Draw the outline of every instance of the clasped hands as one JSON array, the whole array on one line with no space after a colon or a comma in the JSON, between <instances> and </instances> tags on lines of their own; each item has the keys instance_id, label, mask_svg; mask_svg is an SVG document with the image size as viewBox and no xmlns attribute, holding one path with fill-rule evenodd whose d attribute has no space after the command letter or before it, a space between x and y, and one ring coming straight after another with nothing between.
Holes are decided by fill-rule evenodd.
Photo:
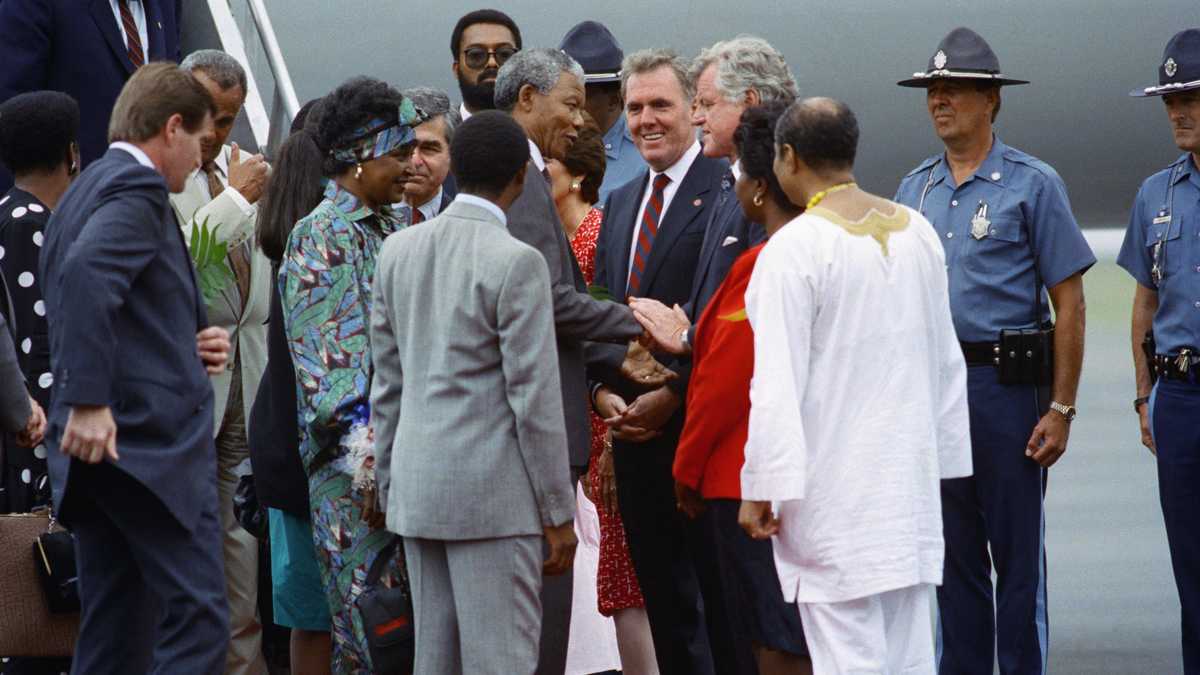
<instances>
[{"instance_id":1,"label":"clasped hands","mask_svg":"<svg viewBox=\"0 0 1200 675\"><path fill-rule=\"evenodd\" d=\"M109 405L73 405L70 410L60 444L60 452L90 464L96 464L107 458L113 461L119 460L116 441L117 428ZM219 327L208 327L196 334L197 352L208 373L214 375L224 371L231 347L228 331Z\"/></svg>"},{"instance_id":2,"label":"clasped hands","mask_svg":"<svg viewBox=\"0 0 1200 675\"><path fill-rule=\"evenodd\" d=\"M679 407L682 402L679 396L665 385L678 375L658 362L646 347L656 346L656 341L649 332L631 343L620 369L624 378L648 390L629 403L619 394L602 385L595 394L596 411L611 429L615 438L633 442L644 442L661 434L661 429ZM630 298L630 305L637 317L638 309L635 303L644 302L656 302Z\"/></svg>"}]
</instances>

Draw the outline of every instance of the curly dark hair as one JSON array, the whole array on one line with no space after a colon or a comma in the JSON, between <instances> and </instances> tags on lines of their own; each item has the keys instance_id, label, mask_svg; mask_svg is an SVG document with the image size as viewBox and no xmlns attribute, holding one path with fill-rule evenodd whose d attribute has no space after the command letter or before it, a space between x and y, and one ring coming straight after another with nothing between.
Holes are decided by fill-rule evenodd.
<instances>
[{"instance_id":1,"label":"curly dark hair","mask_svg":"<svg viewBox=\"0 0 1200 675\"><path fill-rule=\"evenodd\" d=\"M582 175L581 188L581 196L589 205L599 202L599 192L606 170L606 154L602 132L592 117L587 112L583 113L585 123L578 136L562 160L563 164L572 175Z\"/></svg>"},{"instance_id":2,"label":"curly dark hair","mask_svg":"<svg viewBox=\"0 0 1200 675\"><path fill-rule=\"evenodd\" d=\"M787 108L783 103L776 103L763 106L750 107L743 111L739 125L735 131L734 136L741 168L752 179L766 179L768 186L768 196L782 209L794 209L799 208L792 203L780 186L773 169L775 154L775 128L777 122Z\"/></svg>"},{"instance_id":3,"label":"curly dark hair","mask_svg":"<svg viewBox=\"0 0 1200 675\"><path fill-rule=\"evenodd\" d=\"M470 12L461 17L453 28L450 43L451 52L455 61L459 60L462 36L466 28L479 24L492 24L504 26L512 33L515 46L519 51L522 47L522 36L519 28L513 19L503 12L493 9L481 9Z\"/></svg>"},{"instance_id":4,"label":"curly dark hair","mask_svg":"<svg viewBox=\"0 0 1200 675\"><path fill-rule=\"evenodd\" d=\"M15 176L38 172L50 172L70 161L70 145L77 140L80 121L79 106L71 96L57 91L36 91L17 95L0 105L0 161Z\"/></svg>"},{"instance_id":5,"label":"curly dark hair","mask_svg":"<svg viewBox=\"0 0 1200 675\"><path fill-rule=\"evenodd\" d=\"M332 177L342 174L355 164L335 160L329 154L331 150L342 147L355 138L355 132L373 119L394 122L398 120L400 106L404 99L400 91L380 80L364 76L356 76L344 82L325 97L323 105L324 109L317 129L316 138L319 147L325 155L323 171L326 176Z\"/></svg>"},{"instance_id":6,"label":"curly dark hair","mask_svg":"<svg viewBox=\"0 0 1200 675\"><path fill-rule=\"evenodd\" d=\"M456 132L450 148L452 170L460 192L493 198L499 196L529 160L529 147L527 137L521 126L508 115L497 111L483 111L472 116L462 124Z\"/></svg>"}]
</instances>

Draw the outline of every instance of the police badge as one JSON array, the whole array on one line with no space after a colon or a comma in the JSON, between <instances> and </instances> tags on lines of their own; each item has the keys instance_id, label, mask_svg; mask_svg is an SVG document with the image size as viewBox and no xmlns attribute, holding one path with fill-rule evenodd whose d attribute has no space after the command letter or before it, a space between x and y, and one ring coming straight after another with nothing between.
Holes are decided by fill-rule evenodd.
<instances>
[{"instance_id":1,"label":"police badge","mask_svg":"<svg viewBox=\"0 0 1200 675\"><path fill-rule=\"evenodd\" d=\"M935 55L933 61L934 66L938 69L943 69L946 65L948 58L946 54L943 50L938 50Z\"/></svg>"},{"instance_id":2,"label":"police badge","mask_svg":"<svg viewBox=\"0 0 1200 675\"><path fill-rule=\"evenodd\" d=\"M981 200L974 216L971 220L971 234L975 239L980 240L989 234L991 222L987 217L988 205Z\"/></svg>"},{"instance_id":3,"label":"police badge","mask_svg":"<svg viewBox=\"0 0 1200 675\"><path fill-rule=\"evenodd\" d=\"M1163 66L1164 71L1168 78L1174 77L1177 71L1178 66L1174 59L1169 57L1165 62Z\"/></svg>"}]
</instances>

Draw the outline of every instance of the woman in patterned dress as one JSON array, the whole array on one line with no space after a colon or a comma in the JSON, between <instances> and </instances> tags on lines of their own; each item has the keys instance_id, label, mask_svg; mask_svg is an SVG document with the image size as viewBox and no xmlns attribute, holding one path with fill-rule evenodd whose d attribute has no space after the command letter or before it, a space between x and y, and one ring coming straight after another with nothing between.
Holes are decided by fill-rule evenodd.
<instances>
[{"instance_id":1,"label":"woman in patterned dress","mask_svg":"<svg viewBox=\"0 0 1200 675\"><path fill-rule=\"evenodd\" d=\"M627 675L656 674L657 665L643 598L631 561L620 516L617 507L611 440L607 426L596 413L591 412L591 451L588 474L583 479L585 496L598 506L600 533L599 567L597 571L597 593L600 614L613 617L616 626L618 647L624 671ZM602 133L591 117L585 115L585 126L562 161L548 160L547 165L551 178L551 190L564 230L588 285L593 284L596 245L604 213L592 205L597 201L605 170L605 151Z\"/></svg>"},{"instance_id":2,"label":"woman in patterned dress","mask_svg":"<svg viewBox=\"0 0 1200 675\"><path fill-rule=\"evenodd\" d=\"M372 371L367 325L376 255L385 237L403 226L388 204L403 200L403 169L416 141L413 130L424 116L395 89L376 79L356 76L329 94L317 131L317 144L325 154L323 172L331 179L320 204L291 231L281 267L280 280L285 329L296 372L301 457L308 477L314 542L332 616L333 673L369 674L371 668L365 633L356 605L368 570L381 550L395 538L385 530L374 487L373 444L369 436L369 389ZM384 573L384 585L407 585L401 555Z\"/></svg>"}]
</instances>

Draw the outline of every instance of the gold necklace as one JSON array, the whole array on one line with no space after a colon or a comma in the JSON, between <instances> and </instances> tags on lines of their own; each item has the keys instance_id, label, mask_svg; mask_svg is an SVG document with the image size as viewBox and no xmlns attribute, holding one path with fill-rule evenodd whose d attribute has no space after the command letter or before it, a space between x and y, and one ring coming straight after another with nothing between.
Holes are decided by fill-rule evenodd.
<instances>
[{"instance_id":1,"label":"gold necklace","mask_svg":"<svg viewBox=\"0 0 1200 675\"><path fill-rule=\"evenodd\" d=\"M856 186L856 182L852 181L847 182L835 185L819 192L808 201L806 206L806 210L810 210L819 204L825 198L829 195L848 188Z\"/></svg>"}]
</instances>

